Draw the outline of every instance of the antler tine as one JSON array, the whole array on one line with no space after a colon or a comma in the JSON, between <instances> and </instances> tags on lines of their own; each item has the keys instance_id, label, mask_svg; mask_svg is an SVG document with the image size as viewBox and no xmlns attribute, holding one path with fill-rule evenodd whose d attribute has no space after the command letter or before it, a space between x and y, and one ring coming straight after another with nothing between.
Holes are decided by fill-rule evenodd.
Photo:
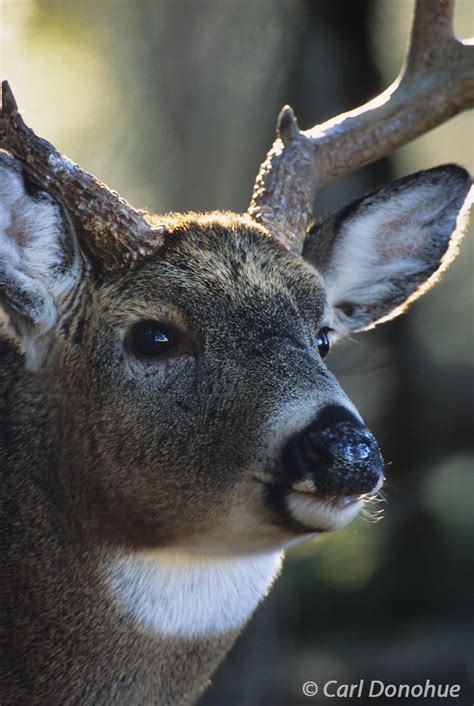
<instances>
[{"instance_id":1,"label":"antler tine","mask_svg":"<svg viewBox=\"0 0 474 706\"><path fill-rule=\"evenodd\" d=\"M39 186L57 198L67 209L85 246L100 260L106 269L129 264L139 257L156 251L165 230L146 221L145 213L135 209L116 193L61 154L47 141L38 137L24 122L18 111L16 102L8 82L2 81L2 106L0 112L0 147L8 151L21 162L26 175Z\"/></svg>"},{"instance_id":2,"label":"antler tine","mask_svg":"<svg viewBox=\"0 0 474 706\"><path fill-rule=\"evenodd\" d=\"M472 40L458 41L452 31L454 0L416 0L407 60L398 77L388 89L366 104L305 131L299 131L292 109L286 106L278 118L277 137L258 174L248 212L253 219L261 223L292 252L301 253L316 191L324 184L383 157L465 109L474 106L474 50Z\"/></svg>"}]
</instances>

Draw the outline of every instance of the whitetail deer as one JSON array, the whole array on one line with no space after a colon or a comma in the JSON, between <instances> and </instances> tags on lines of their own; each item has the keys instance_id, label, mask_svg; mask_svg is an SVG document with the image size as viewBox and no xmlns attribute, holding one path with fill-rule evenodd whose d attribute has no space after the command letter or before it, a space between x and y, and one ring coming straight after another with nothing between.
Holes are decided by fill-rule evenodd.
<instances>
[{"instance_id":1,"label":"whitetail deer","mask_svg":"<svg viewBox=\"0 0 474 706\"><path fill-rule=\"evenodd\" d=\"M289 107L280 114L277 139L258 176L249 213L174 214L155 218L136 210L36 136L23 123L8 85L4 83L0 123L1 169L0 192L0 300L5 316L0 342L1 556L2 679L0 699L3 704L189 704L195 701L279 571L284 547L295 540L345 526L382 482L382 463L376 442L322 360L331 341L394 316L432 284L454 254L471 179L463 168L449 165L422 172L388 185L308 229L315 188L390 152L473 103L472 57L450 32L451 1L418 0L407 64L394 87L368 105L302 133Z\"/></svg>"}]
</instances>

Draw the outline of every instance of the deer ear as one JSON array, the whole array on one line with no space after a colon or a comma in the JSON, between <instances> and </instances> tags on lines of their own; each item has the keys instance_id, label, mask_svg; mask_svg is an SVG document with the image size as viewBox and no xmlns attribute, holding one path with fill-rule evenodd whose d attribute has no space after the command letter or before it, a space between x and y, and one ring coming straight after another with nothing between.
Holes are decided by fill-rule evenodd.
<instances>
[{"instance_id":1,"label":"deer ear","mask_svg":"<svg viewBox=\"0 0 474 706\"><path fill-rule=\"evenodd\" d=\"M62 300L74 284L79 274L79 254L72 226L63 210L51 196L44 192L28 189L24 182L19 164L5 152L0 152L0 306L5 311L13 331L21 339L28 351L33 349L35 340L41 338L54 327L58 317L58 308Z\"/></svg>"},{"instance_id":2,"label":"deer ear","mask_svg":"<svg viewBox=\"0 0 474 706\"><path fill-rule=\"evenodd\" d=\"M457 253L457 246L467 219L462 217L467 210L471 179L465 170L455 165L446 165L418 173L394 182L350 204L311 229L302 255L321 272L326 282L333 327L338 335L354 330L364 330L398 315L413 301L430 288Z\"/></svg>"}]
</instances>

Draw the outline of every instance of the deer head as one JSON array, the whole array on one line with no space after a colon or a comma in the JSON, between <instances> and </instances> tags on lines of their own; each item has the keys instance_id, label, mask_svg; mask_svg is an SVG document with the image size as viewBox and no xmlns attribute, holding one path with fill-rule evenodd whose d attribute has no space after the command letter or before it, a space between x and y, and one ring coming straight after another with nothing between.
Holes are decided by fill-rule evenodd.
<instances>
[{"instance_id":1,"label":"deer head","mask_svg":"<svg viewBox=\"0 0 474 706\"><path fill-rule=\"evenodd\" d=\"M1 163L2 233L0 243L1 301L15 335L24 347L28 367L49 383L59 459L69 470L68 484L82 497L90 526L104 526L111 537L139 546L172 546L208 552L257 551L281 545L299 535L341 527L357 513L365 497L379 488L383 474L378 445L322 360L332 342L351 331L365 329L396 315L429 288L454 255L471 178L461 167L449 165L422 172L383 187L309 228L312 202L317 186L384 155L473 102L473 84L466 47L449 36L450 3L418 1L407 63L395 85L366 106L302 133L289 107L280 113L277 139L261 169L247 215L220 213L152 216L136 210L32 133L22 122L8 84L4 83L0 136L4 151Z\"/></svg>"}]
</instances>

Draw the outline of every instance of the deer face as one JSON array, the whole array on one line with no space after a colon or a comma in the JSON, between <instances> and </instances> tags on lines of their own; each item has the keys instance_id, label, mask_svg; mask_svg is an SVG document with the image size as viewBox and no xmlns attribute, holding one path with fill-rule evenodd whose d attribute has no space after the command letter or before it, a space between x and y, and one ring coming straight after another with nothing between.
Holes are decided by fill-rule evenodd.
<instances>
[{"instance_id":1,"label":"deer face","mask_svg":"<svg viewBox=\"0 0 474 706\"><path fill-rule=\"evenodd\" d=\"M57 369L69 389L63 394L74 414L70 424L81 429L76 453L90 473L86 486L97 486L98 503L121 528L126 516L127 532L138 541L244 551L276 544L304 533L334 529L352 518L361 504L359 497L378 488L382 475L380 458L373 439L322 360L321 334L330 322L323 280L316 270L237 216L219 216L190 219L174 231L169 247L118 279L114 275L98 287L92 281L83 297L95 300L87 318L75 317L64 339ZM327 409L335 415L328 425ZM70 449L72 428L66 441Z\"/></svg>"},{"instance_id":2,"label":"deer face","mask_svg":"<svg viewBox=\"0 0 474 706\"><path fill-rule=\"evenodd\" d=\"M54 201L25 193L18 173L8 168L4 171L5 224L3 238L4 305L17 336L23 341L32 373L48 395L62 481L92 528L136 547L177 547L198 552L261 551L309 534L339 528L355 517L367 495L377 490L382 481L382 461L374 439L324 363L328 340L386 317L417 292L441 263L468 187L467 175L457 167L432 170L365 199L320 226L322 251L307 253L312 264L291 254L248 218L225 214L168 218L166 243L132 267L98 274L79 250L74 233ZM50 214L41 242L37 238L38 218ZM382 234L390 227L390 248ZM433 225L433 209L438 211L439 225Z\"/></svg>"}]
</instances>

